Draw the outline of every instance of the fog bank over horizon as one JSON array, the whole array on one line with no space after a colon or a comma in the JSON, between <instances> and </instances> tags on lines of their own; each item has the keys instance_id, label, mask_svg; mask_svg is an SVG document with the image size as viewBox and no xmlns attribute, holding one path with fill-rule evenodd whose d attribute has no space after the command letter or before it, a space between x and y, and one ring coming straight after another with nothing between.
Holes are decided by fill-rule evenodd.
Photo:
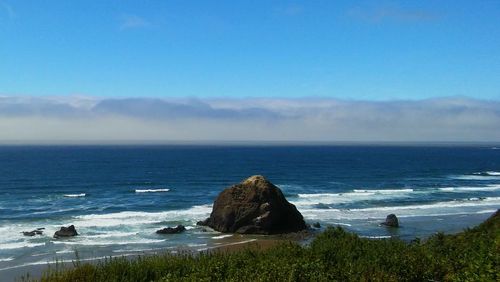
<instances>
[{"instance_id":1,"label":"fog bank over horizon","mask_svg":"<svg viewBox=\"0 0 500 282\"><path fill-rule=\"evenodd\" d=\"M38 143L41 139L45 143L112 143L123 139L130 143L155 143L189 141L261 142L266 141L289 142L500 142L500 100L483 100L460 97L438 98L422 100L367 101L342 100L329 98L282 98L202 99L114 98L64 97L5 97L0 97L0 143Z\"/></svg>"}]
</instances>

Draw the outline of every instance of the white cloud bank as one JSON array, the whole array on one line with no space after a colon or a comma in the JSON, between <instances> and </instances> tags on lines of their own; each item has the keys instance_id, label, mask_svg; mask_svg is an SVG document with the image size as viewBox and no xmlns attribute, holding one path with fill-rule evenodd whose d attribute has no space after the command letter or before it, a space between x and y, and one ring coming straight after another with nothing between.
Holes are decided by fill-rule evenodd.
<instances>
[{"instance_id":1,"label":"white cloud bank","mask_svg":"<svg viewBox=\"0 0 500 282\"><path fill-rule=\"evenodd\" d=\"M123 142L138 143L149 142L202 141L319 141L325 142L350 141L378 142L382 141L405 142L434 141L500 142L500 101L488 101L465 98L446 98L412 101L390 101L382 102L327 99L188 99L169 100L141 98L119 99L0 97L0 143L75 143L100 142L104 143Z\"/></svg>"}]
</instances>

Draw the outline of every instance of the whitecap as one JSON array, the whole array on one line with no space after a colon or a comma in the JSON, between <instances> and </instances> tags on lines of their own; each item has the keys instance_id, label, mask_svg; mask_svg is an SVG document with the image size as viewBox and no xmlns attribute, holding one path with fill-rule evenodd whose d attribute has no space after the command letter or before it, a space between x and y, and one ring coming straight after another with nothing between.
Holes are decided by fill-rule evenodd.
<instances>
[{"instance_id":1,"label":"whitecap","mask_svg":"<svg viewBox=\"0 0 500 282\"><path fill-rule=\"evenodd\" d=\"M481 181L494 180L498 180L499 178L498 176L490 175L482 175L474 174L472 175L457 175L449 176L449 178L460 180L474 180Z\"/></svg>"},{"instance_id":2,"label":"whitecap","mask_svg":"<svg viewBox=\"0 0 500 282\"><path fill-rule=\"evenodd\" d=\"M165 188L163 189L135 189L135 192L138 193L152 193L163 192L167 192L171 190L166 188Z\"/></svg>"},{"instance_id":3,"label":"whitecap","mask_svg":"<svg viewBox=\"0 0 500 282\"><path fill-rule=\"evenodd\" d=\"M65 197L72 198L85 197L86 195L86 193L82 193L78 194L68 194L62 195Z\"/></svg>"},{"instance_id":4,"label":"whitecap","mask_svg":"<svg viewBox=\"0 0 500 282\"><path fill-rule=\"evenodd\" d=\"M483 191L493 191L500 190L500 185L485 185L487 186L475 187L470 187L466 186L458 187L445 187L439 188L437 189L443 192L464 192Z\"/></svg>"},{"instance_id":5,"label":"whitecap","mask_svg":"<svg viewBox=\"0 0 500 282\"><path fill-rule=\"evenodd\" d=\"M14 257L10 257L6 258L0 258L0 262L5 262L14 260Z\"/></svg>"},{"instance_id":6,"label":"whitecap","mask_svg":"<svg viewBox=\"0 0 500 282\"><path fill-rule=\"evenodd\" d=\"M353 191L356 193L376 193L383 194L402 193L409 193L414 192L414 190L409 188L405 188L407 189L390 189L372 190L364 190L354 189Z\"/></svg>"}]
</instances>

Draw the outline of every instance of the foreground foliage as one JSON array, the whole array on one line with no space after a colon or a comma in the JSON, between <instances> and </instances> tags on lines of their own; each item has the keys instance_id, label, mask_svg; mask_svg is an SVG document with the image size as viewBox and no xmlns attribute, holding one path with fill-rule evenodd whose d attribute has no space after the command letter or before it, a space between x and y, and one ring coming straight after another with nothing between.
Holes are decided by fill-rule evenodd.
<instances>
[{"instance_id":1,"label":"foreground foliage","mask_svg":"<svg viewBox=\"0 0 500 282\"><path fill-rule=\"evenodd\" d=\"M50 270L43 276L42 281L218 281L222 280L235 281L500 281L500 213L498 212L480 226L455 235L436 234L424 242L418 240L408 243L396 239L382 240L373 240L361 238L338 227L328 229L316 237L307 248L294 243L285 243L267 250L258 250L250 248L244 251L229 253L204 253L197 255L165 255L141 257L133 260L122 258L109 259L96 264L83 264L75 263L75 268Z\"/></svg>"}]
</instances>

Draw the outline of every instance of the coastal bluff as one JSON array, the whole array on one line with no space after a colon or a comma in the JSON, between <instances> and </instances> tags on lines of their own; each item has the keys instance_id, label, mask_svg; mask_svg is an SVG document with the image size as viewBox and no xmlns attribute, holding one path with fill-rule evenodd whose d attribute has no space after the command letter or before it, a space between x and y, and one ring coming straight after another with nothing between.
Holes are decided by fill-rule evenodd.
<instances>
[{"instance_id":1,"label":"coastal bluff","mask_svg":"<svg viewBox=\"0 0 500 282\"><path fill-rule=\"evenodd\" d=\"M238 184L232 186L222 191L215 200L210 217L203 221L198 222L198 225L207 226L222 233L259 234L278 234L296 232L303 230L307 228L303 217L293 204L289 203L284 196L281 190L261 175L256 175L250 177Z\"/></svg>"}]
</instances>

